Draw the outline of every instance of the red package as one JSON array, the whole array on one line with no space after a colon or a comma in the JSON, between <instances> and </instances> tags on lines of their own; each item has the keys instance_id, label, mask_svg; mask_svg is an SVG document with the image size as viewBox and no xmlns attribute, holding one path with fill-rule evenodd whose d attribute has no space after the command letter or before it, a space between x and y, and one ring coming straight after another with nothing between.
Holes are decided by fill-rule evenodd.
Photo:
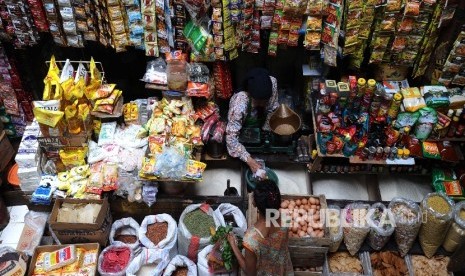
<instances>
[{"instance_id":1,"label":"red package","mask_svg":"<svg viewBox=\"0 0 465 276\"><path fill-rule=\"evenodd\" d=\"M210 135L210 130L215 123L219 120L219 116L217 114L213 114L207 119L202 127L201 133L202 141L205 143L207 143L209 139Z\"/></svg>"},{"instance_id":2,"label":"red package","mask_svg":"<svg viewBox=\"0 0 465 276\"><path fill-rule=\"evenodd\" d=\"M187 95L192 97L202 97L209 98L211 95L210 96L209 85L205 83L190 82L189 80L187 90Z\"/></svg>"},{"instance_id":3,"label":"red package","mask_svg":"<svg viewBox=\"0 0 465 276\"><path fill-rule=\"evenodd\" d=\"M224 136L224 135L226 127L226 123L223 121L218 121L216 125L215 126L212 137L209 139L222 144Z\"/></svg>"},{"instance_id":4,"label":"red package","mask_svg":"<svg viewBox=\"0 0 465 276\"><path fill-rule=\"evenodd\" d=\"M232 95L233 90L232 87L232 81L231 72L226 62L217 61L214 64L213 70L215 87L216 92L216 96L221 99L229 99Z\"/></svg>"},{"instance_id":5,"label":"red package","mask_svg":"<svg viewBox=\"0 0 465 276\"><path fill-rule=\"evenodd\" d=\"M34 23L34 24L37 28L39 32L48 32L49 28L44 9L43 8L43 4L41 0L28 0L29 7L31 12Z\"/></svg>"}]
</instances>

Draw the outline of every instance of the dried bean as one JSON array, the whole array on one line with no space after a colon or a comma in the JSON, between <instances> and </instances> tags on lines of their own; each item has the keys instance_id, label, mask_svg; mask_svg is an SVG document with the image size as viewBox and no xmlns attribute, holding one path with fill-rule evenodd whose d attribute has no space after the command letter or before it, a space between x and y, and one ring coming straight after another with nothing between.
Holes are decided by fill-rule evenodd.
<instances>
[{"instance_id":1,"label":"dried bean","mask_svg":"<svg viewBox=\"0 0 465 276\"><path fill-rule=\"evenodd\" d=\"M150 224L147 226L147 230L146 234L147 238L151 241L156 245L161 241L166 238L168 229L168 223L164 222L155 222L157 223Z\"/></svg>"}]
</instances>

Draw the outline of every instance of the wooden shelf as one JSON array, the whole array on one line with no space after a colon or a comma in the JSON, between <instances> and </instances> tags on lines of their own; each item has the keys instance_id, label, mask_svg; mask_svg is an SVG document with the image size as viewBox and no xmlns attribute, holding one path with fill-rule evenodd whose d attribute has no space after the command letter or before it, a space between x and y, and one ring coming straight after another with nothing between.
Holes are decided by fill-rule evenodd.
<instances>
[{"instance_id":1,"label":"wooden shelf","mask_svg":"<svg viewBox=\"0 0 465 276\"><path fill-rule=\"evenodd\" d=\"M157 90L163 91L167 91L169 90L167 86L159 85L158 84L146 83L145 86L146 89Z\"/></svg>"},{"instance_id":2,"label":"wooden shelf","mask_svg":"<svg viewBox=\"0 0 465 276\"><path fill-rule=\"evenodd\" d=\"M406 165L404 166L411 165L415 165L415 159L411 157L412 158L404 159L400 159L388 160L390 159L384 160L374 160L376 159L370 160L362 160L357 156L353 156L349 158L349 162L353 164L364 164L383 165Z\"/></svg>"}]
</instances>

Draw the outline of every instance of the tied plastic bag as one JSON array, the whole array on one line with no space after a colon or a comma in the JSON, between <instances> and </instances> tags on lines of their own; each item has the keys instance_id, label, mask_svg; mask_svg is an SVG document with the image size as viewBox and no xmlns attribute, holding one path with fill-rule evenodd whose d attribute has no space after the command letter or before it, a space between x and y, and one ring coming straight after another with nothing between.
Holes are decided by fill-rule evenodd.
<instances>
[{"instance_id":1,"label":"tied plastic bag","mask_svg":"<svg viewBox=\"0 0 465 276\"><path fill-rule=\"evenodd\" d=\"M163 274L163 276L169 276L173 275L178 268L183 267L187 268L188 272L187 271L187 276L197 276L197 268L196 264L186 257L181 255L176 255L170 262L166 268Z\"/></svg>"},{"instance_id":2,"label":"tied plastic bag","mask_svg":"<svg viewBox=\"0 0 465 276\"><path fill-rule=\"evenodd\" d=\"M394 219L391 212L389 212L385 205L381 203L374 203L371 207L368 213L367 220L370 227L370 232L368 236L368 242L371 247L376 250L380 250L389 240L391 236L394 231L394 224L393 226Z\"/></svg>"},{"instance_id":3,"label":"tied plastic bag","mask_svg":"<svg viewBox=\"0 0 465 276\"><path fill-rule=\"evenodd\" d=\"M221 221L217 214L213 210L211 207L205 204L193 204L188 206L187 206L181 215L179 220L178 231L178 250L180 255L188 256L190 260L196 261L198 252L207 246L210 242L210 237L199 237L192 235L184 222L187 214L200 209L204 211L208 215L212 217L215 225L215 230L218 226L222 226Z\"/></svg>"},{"instance_id":4,"label":"tied plastic bag","mask_svg":"<svg viewBox=\"0 0 465 276\"><path fill-rule=\"evenodd\" d=\"M166 63L163 58L158 58L156 59L148 62L147 64L146 71L142 79L142 81L149 83L157 84L162 85L167 85L167 82Z\"/></svg>"},{"instance_id":5,"label":"tied plastic bag","mask_svg":"<svg viewBox=\"0 0 465 276\"><path fill-rule=\"evenodd\" d=\"M130 247L123 243L119 242L115 242L114 244L109 246L102 251L99 257L98 262L98 271L101 276L122 276L126 275L127 270L132 262L134 257L134 254Z\"/></svg>"},{"instance_id":6,"label":"tied plastic bag","mask_svg":"<svg viewBox=\"0 0 465 276\"><path fill-rule=\"evenodd\" d=\"M214 245L208 245L198 253L198 259L197 266L198 276L211 276L215 275L216 276L220 275L224 276L228 275L229 276L236 276L238 272L224 273L214 274L210 272L210 269L208 263L208 258L209 254L213 251Z\"/></svg>"},{"instance_id":7,"label":"tied plastic bag","mask_svg":"<svg viewBox=\"0 0 465 276\"><path fill-rule=\"evenodd\" d=\"M39 246L41 238L42 238L45 228L49 215L50 214L42 212L28 211L24 217L25 226L24 227L23 232L27 231L29 238L30 236L29 242L25 241L20 242L17 247L17 251L18 250L30 256L32 256L36 247Z\"/></svg>"},{"instance_id":8,"label":"tied plastic bag","mask_svg":"<svg viewBox=\"0 0 465 276\"><path fill-rule=\"evenodd\" d=\"M157 175L161 175L162 177L177 180L181 179L186 172L186 164L187 160L184 155L175 149L169 147L165 147L163 151L157 158L155 166L155 171Z\"/></svg>"},{"instance_id":9,"label":"tied plastic bag","mask_svg":"<svg viewBox=\"0 0 465 276\"><path fill-rule=\"evenodd\" d=\"M169 262L168 251L160 250L143 248L141 253L134 258L131 262L127 268L126 273L127 276L136 276L141 267L145 265L156 264L155 268L150 271L150 275L162 275L163 270L165 269Z\"/></svg>"},{"instance_id":10,"label":"tied plastic bag","mask_svg":"<svg viewBox=\"0 0 465 276\"><path fill-rule=\"evenodd\" d=\"M127 245L133 250L137 249L139 246L138 234L140 227L138 223L131 217L127 217L114 221L113 225L112 225L109 237L110 244L114 244L119 239L124 239L124 237L128 237L133 236L135 237L135 243L129 243L119 240Z\"/></svg>"},{"instance_id":11,"label":"tied plastic bag","mask_svg":"<svg viewBox=\"0 0 465 276\"><path fill-rule=\"evenodd\" d=\"M232 215L234 219L235 225L236 223L237 227L233 227L233 233L241 237L244 237L245 232L247 229L247 221L243 213L242 212L238 207L228 203L221 203L215 211L216 214L218 218L219 218L222 225L226 225L225 218L225 216L229 216Z\"/></svg>"},{"instance_id":12,"label":"tied plastic bag","mask_svg":"<svg viewBox=\"0 0 465 276\"><path fill-rule=\"evenodd\" d=\"M465 200L455 205L453 217L455 218L445 238L443 245L444 249L449 252L455 252L460 245L465 243Z\"/></svg>"},{"instance_id":13,"label":"tied plastic bag","mask_svg":"<svg viewBox=\"0 0 465 276\"><path fill-rule=\"evenodd\" d=\"M356 203L351 203L346 206L343 210L343 228L344 242L348 250L351 255L355 255L358 251L363 243L366 237L370 230L370 228L366 220L368 212L369 206L368 204Z\"/></svg>"},{"instance_id":14,"label":"tied plastic bag","mask_svg":"<svg viewBox=\"0 0 465 276\"><path fill-rule=\"evenodd\" d=\"M153 215L146 216L142 222L138 233L140 242L146 247L150 249L154 249L167 251L170 257L171 258L177 255L177 224L175 220L168 214L159 214ZM168 225L167 236L157 244L154 244L147 236L147 229L149 225L159 222L166 222Z\"/></svg>"},{"instance_id":15,"label":"tied plastic bag","mask_svg":"<svg viewBox=\"0 0 465 276\"><path fill-rule=\"evenodd\" d=\"M395 224L395 238L398 248L399 253L403 257L408 253L414 242L418 234L421 224L421 220L422 214L419 206L413 201L398 197L394 197L391 201L388 207L390 211L393 215Z\"/></svg>"},{"instance_id":16,"label":"tied plastic bag","mask_svg":"<svg viewBox=\"0 0 465 276\"><path fill-rule=\"evenodd\" d=\"M452 215L453 215L454 202L449 199L444 193L429 193L423 200L421 203L421 208L423 216L423 221L419 233L419 238L420 244L426 257L431 258L436 252L439 247L443 242L446 234L451 224Z\"/></svg>"},{"instance_id":17,"label":"tied plastic bag","mask_svg":"<svg viewBox=\"0 0 465 276\"><path fill-rule=\"evenodd\" d=\"M333 205L329 205L328 208L326 218L327 228L328 226L330 236L330 240L329 251L332 252L336 252L338 249L343 239L343 232L341 220L341 210L339 206Z\"/></svg>"}]
</instances>

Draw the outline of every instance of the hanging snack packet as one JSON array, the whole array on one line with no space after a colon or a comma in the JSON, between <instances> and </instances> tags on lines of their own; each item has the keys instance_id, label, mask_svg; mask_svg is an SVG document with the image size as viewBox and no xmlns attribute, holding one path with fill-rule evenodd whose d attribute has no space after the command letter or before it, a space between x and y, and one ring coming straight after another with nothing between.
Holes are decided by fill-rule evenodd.
<instances>
[{"instance_id":1,"label":"hanging snack packet","mask_svg":"<svg viewBox=\"0 0 465 276\"><path fill-rule=\"evenodd\" d=\"M202 174L204 171L206 167L206 165L205 163L194 160L189 159L187 162L187 171L185 176L184 177L188 179L199 180L203 179L202 178Z\"/></svg>"}]
</instances>

